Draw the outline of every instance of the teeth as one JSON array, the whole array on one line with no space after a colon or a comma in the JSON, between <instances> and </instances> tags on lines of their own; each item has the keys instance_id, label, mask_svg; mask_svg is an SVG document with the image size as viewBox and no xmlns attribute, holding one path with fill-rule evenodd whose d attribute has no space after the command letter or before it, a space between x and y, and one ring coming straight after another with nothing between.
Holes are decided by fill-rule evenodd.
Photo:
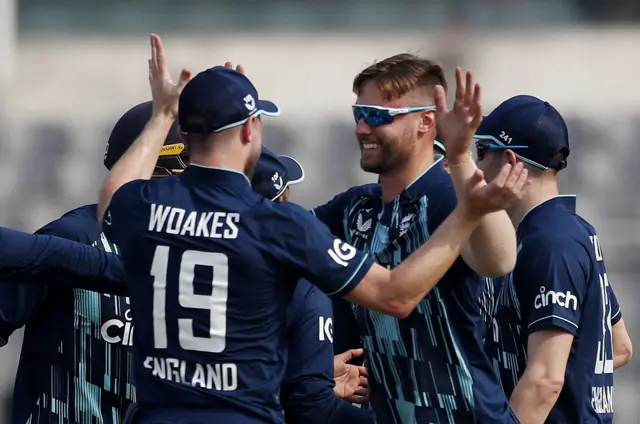
<instances>
[{"instance_id":1,"label":"teeth","mask_svg":"<svg viewBox=\"0 0 640 424\"><path fill-rule=\"evenodd\" d=\"M363 149L365 150L374 149L378 148L378 145L376 144L363 144Z\"/></svg>"}]
</instances>

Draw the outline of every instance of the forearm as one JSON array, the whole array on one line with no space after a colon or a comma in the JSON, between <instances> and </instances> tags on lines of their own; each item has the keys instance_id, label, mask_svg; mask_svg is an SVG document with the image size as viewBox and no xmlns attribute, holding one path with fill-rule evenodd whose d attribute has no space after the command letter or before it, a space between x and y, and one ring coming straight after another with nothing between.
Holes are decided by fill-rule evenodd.
<instances>
[{"instance_id":1,"label":"forearm","mask_svg":"<svg viewBox=\"0 0 640 424\"><path fill-rule=\"evenodd\" d=\"M510 219L505 211L500 211L485 215L470 237L468 246L463 249L463 256L466 262L479 274L489 277L496 277L504 275L513 270L515 264L517 251L515 230ZM452 179L456 193L460 193L464 188L466 181L476 172L477 168L474 162L469 159L460 162L458 166L450 167ZM487 184L483 180L482 185Z\"/></svg>"},{"instance_id":2,"label":"forearm","mask_svg":"<svg viewBox=\"0 0 640 424\"><path fill-rule=\"evenodd\" d=\"M383 300L391 304L398 303L404 309L413 310L418 303L428 294L448 270L459 256L462 248L467 242L471 234L477 226L480 220L465 218L465 213L461 206L458 206L437 229L425 244L391 272L391 283L384 286L383 293L387 298Z\"/></svg>"},{"instance_id":3,"label":"forearm","mask_svg":"<svg viewBox=\"0 0 640 424\"><path fill-rule=\"evenodd\" d=\"M510 401L511 406L521 424L542 424L548 416L551 410L555 404L561 390L556 390L550 389L530 381L524 376L516 386L512 394Z\"/></svg>"},{"instance_id":4,"label":"forearm","mask_svg":"<svg viewBox=\"0 0 640 424\"><path fill-rule=\"evenodd\" d=\"M133 144L111 169L104 181L100 191L98 206L98 221L102 226L103 215L114 193L122 186L131 181L139 179L148 179L152 176L158 156L173 122L174 118L166 114L155 114L146 125L143 131Z\"/></svg>"}]
</instances>

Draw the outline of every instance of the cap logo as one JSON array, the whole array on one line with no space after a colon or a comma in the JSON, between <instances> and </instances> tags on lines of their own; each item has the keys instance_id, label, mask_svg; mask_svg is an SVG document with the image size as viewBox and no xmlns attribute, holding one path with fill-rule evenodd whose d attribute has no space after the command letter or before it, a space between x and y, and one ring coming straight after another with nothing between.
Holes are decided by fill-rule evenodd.
<instances>
[{"instance_id":1,"label":"cap logo","mask_svg":"<svg viewBox=\"0 0 640 424\"><path fill-rule=\"evenodd\" d=\"M247 94L243 99L245 104L245 106L249 111L251 111L255 110L255 100L251 94Z\"/></svg>"},{"instance_id":2,"label":"cap logo","mask_svg":"<svg viewBox=\"0 0 640 424\"><path fill-rule=\"evenodd\" d=\"M273 183L275 189L279 191L283 186L283 182L282 178L279 174L278 172L275 172L271 179Z\"/></svg>"},{"instance_id":3,"label":"cap logo","mask_svg":"<svg viewBox=\"0 0 640 424\"><path fill-rule=\"evenodd\" d=\"M499 137L501 139L507 144L511 144L512 140L512 137L505 133L505 131L501 131Z\"/></svg>"}]
</instances>

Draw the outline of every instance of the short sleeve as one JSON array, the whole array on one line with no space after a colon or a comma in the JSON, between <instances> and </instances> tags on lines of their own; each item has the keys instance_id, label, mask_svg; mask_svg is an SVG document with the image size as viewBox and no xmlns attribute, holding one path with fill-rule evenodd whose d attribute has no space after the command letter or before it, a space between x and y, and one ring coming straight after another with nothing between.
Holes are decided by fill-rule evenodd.
<instances>
[{"instance_id":1,"label":"short sleeve","mask_svg":"<svg viewBox=\"0 0 640 424\"><path fill-rule=\"evenodd\" d=\"M358 284L373 265L373 259L363 252L334 236L325 226L306 211L293 203L282 202L273 204L275 212L265 224L268 230L265 240L268 244L266 247L277 260L289 266L299 275L308 280L328 295L339 297L345 296Z\"/></svg>"},{"instance_id":2,"label":"short sleeve","mask_svg":"<svg viewBox=\"0 0 640 424\"><path fill-rule=\"evenodd\" d=\"M581 311L589 275L590 259L585 247L571 240L553 240L533 239L524 241L513 274L513 279L523 312L523 322L529 334L551 328L559 328L575 335L580 321Z\"/></svg>"},{"instance_id":3,"label":"short sleeve","mask_svg":"<svg viewBox=\"0 0 640 424\"><path fill-rule=\"evenodd\" d=\"M622 314L620 306L611 284L607 287L611 309L611 324L614 325L618 323L622 318Z\"/></svg>"},{"instance_id":4,"label":"short sleeve","mask_svg":"<svg viewBox=\"0 0 640 424\"><path fill-rule=\"evenodd\" d=\"M314 216L327 226L333 235L341 239L345 239L345 231L344 224L347 215L350 202L355 190L355 188L337 195L331 200L325 204L312 209L311 212Z\"/></svg>"},{"instance_id":5,"label":"short sleeve","mask_svg":"<svg viewBox=\"0 0 640 424\"><path fill-rule=\"evenodd\" d=\"M140 214L144 203L143 198L144 194L143 192L147 185L148 180L136 180L128 183L119 188L113 195L111 201L104 214L102 225L102 230L107 239L120 247L129 245L129 240L131 225L133 218Z\"/></svg>"}]
</instances>

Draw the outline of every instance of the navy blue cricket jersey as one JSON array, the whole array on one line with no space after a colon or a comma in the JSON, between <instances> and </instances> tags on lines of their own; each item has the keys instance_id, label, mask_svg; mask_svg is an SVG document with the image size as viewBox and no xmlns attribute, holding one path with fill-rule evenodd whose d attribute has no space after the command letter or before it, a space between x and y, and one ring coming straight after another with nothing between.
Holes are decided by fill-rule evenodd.
<instances>
[{"instance_id":1,"label":"navy blue cricket jersey","mask_svg":"<svg viewBox=\"0 0 640 424\"><path fill-rule=\"evenodd\" d=\"M297 284L288 312L289 346L287 364L280 392L280 400L284 408L286 424L336 424L340 423L359 424L372 424L373 420L369 411L358 408L336 396L334 389L333 319L331 299L306 280L300 280Z\"/></svg>"},{"instance_id":2,"label":"navy blue cricket jersey","mask_svg":"<svg viewBox=\"0 0 640 424\"><path fill-rule=\"evenodd\" d=\"M567 365L563 389L546 423L611 423L613 419L613 367L612 326L621 319L620 308L608 280L601 248L594 228L576 213L575 196L558 196L542 203L527 213L518 227L519 249L516 266L510 278L506 279L499 296L492 334L487 339L487 348L500 374L505 392L509 397L526 368L528 336L532 333L549 329L561 329L575 336Z\"/></svg>"},{"instance_id":3,"label":"navy blue cricket jersey","mask_svg":"<svg viewBox=\"0 0 640 424\"><path fill-rule=\"evenodd\" d=\"M93 270L98 250L89 246L56 242L60 239L51 238L43 245L40 238L16 232L8 232L1 242L11 244L15 241L14 248L3 259L3 266L12 265L14 269L4 267L0 275L4 278L12 274L18 281L26 281L39 275L41 279L40 284L16 284L13 279L0 283L0 339L3 346L15 329L26 326L13 397L12 422L16 424L121 423L126 409L135 396L132 384L132 371L126 347L131 344L133 327L127 299L70 287L79 286L77 273L85 274ZM93 244L110 252L111 247L100 235L95 205L88 205L71 211L39 230L39 234L54 235L89 245ZM124 277L122 267L118 259L113 256L108 263L112 270L104 273ZM66 273L50 269L50 264L59 262L65 258L69 266ZM16 255L24 255L22 264L30 268L22 271ZM32 242L31 254L27 255L24 248ZM48 286L49 277L54 284Z\"/></svg>"},{"instance_id":4,"label":"navy blue cricket jersey","mask_svg":"<svg viewBox=\"0 0 640 424\"><path fill-rule=\"evenodd\" d=\"M485 423L490 424L512 422L514 417L483 347L484 324L480 303L485 281L459 258L442 279L406 319L399 319L353 305L366 356L369 378L371 407L378 423ZM360 249L367 249L381 265L393 269L428 240L430 236L454 209L457 201L451 178L439 158L430 168L390 203L383 204L380 185L374 184L353 188L313 211L315 215L327 225L334 234ZM347 337L356 333L353 317L348 311L352 306L343 301L336 301L336 342L340 334L341 348L354 347L344 344Z\"/></svg>"},{"instance_id":5,"label":"navy blue cricket jersey","mask_svg":"<svg viewBox=\"0 0 640 424\"><path fill-rule=\"evenodd\" d=\"M180 176L150 181L133 181L120 188L114 195L104 217L103 229L108 239L114 242L121 250L136 329L134 343L136 366L135 372L140 422L182 422L222 420L226 423L282 422L284 413L276 396L283 378L288 342L286 328L287 310L298 278L306 278L330 295L343 296L355 287L373 264L372 259L336 238L307 212L298 206L285 202L271 202L253 191L246 176L235 171L191 165Z\"/></svg>"}]
</instances>

